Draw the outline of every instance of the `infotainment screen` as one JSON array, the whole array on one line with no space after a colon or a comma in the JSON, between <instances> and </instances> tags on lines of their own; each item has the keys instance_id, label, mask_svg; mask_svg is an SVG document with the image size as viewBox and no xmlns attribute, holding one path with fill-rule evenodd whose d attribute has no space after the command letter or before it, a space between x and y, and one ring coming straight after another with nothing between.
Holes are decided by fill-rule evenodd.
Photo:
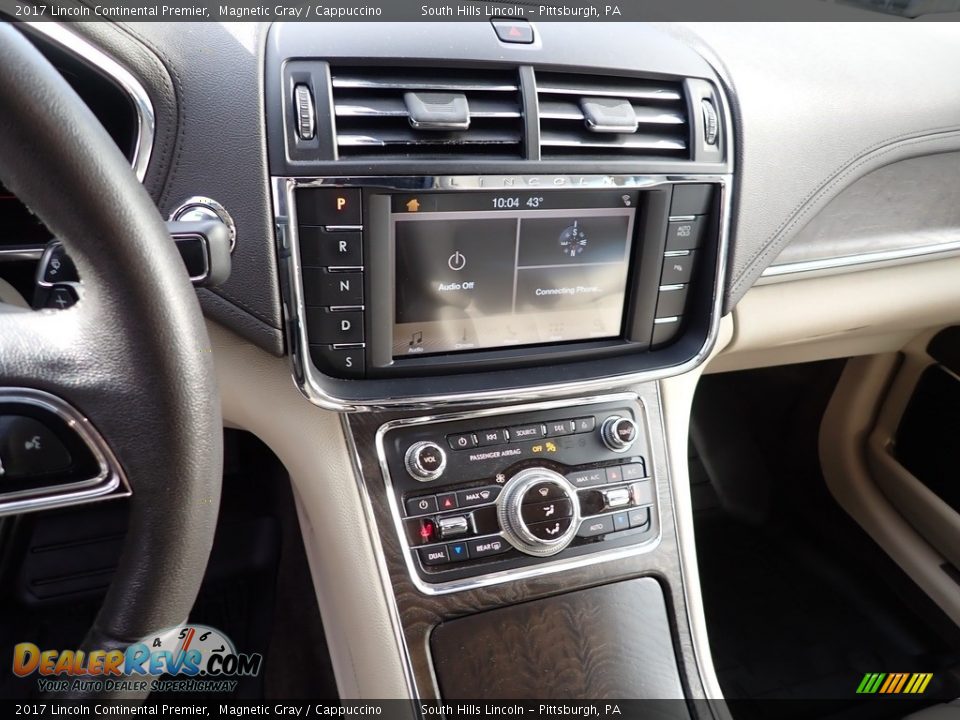
<instances>
[{"instance_id":1,"label":"infotainment screen","mask_svg":"<svg viewBox=\"0 0 960 720\"><path fill-rule=\"evenodd\" d=\"M393 357L402 357L546 343L604 339L621 336L633 233L640 191L619 189L592 191L450 192L395 195L391 198L391 231L395 262L395 307L393 331Z\"/></svg>"}]
</instances>

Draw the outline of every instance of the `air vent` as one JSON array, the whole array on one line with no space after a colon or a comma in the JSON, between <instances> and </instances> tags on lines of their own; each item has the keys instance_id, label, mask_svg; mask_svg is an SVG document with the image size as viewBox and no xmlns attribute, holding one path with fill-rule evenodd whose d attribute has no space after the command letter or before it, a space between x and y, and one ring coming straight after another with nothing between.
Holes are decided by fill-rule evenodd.
<instances>
[{"instance_id":1,"label":"air vent","mask_svg":"<svg viewBox=\"0 0 960 720\"><path fill-rule=\"evenodd\" d=\"M481 156L490 159L517 159L523 157L524 126L518 78L516 71L450 70L427 68L331 68L338 158L452 159Z\"/></svg>"},{"instance_id":2,"label":"air vent","mask_svg":"<svg viewBox=\"0 0 960 720\"><path fill-rule=\"evenodd\" d=\"M633 78L537 72L536 76L539 108L541 154L543 159L607 158L611 159L658 158L689 159L689 126L683 85L678 82L649 81Z\"/></svg>"}]
</instances>

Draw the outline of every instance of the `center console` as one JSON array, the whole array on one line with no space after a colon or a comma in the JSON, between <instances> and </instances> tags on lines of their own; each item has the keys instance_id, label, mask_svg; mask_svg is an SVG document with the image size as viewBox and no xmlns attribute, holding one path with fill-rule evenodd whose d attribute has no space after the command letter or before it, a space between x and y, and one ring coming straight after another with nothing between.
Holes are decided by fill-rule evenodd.
<instances>
[{"instance_id":1,"label":"center console","mask_svg":"<svg viewBox=\"0 0 960 720\"><path fill-rule=\"evenodd\" d=\"M432 419L403 420L383 425L377 433L377 446L395 524L413 582L425 593L451 592L559 570L604 556L642 552L658 541L660 528L654 472L650 459L645 408L633 395L588 399L575 407L545 405L533 412L468 413Z\"/></svg>"},{"instance_id":2,"label":"center console","mask_svg":"<svg viewBox=\"0 0 960 720\"><path fill-rule=\"evenodd\" d=\"M269 157L288 346L295 382L311 403L341 413L345 437L354 455L356 479L411 698L662 697L694 700L717 694L698 606L686 593L697 586L692 539L684 534L684 476L666 460L685 451L686 436L667 439L659 380L698 368L711 350L719 328L732 188L732 123L719 77L689 46L645 25L556 23L525 27L523 45L496 33L496 23L475 23L362 24L355 33L299 23L274 23L267 38L265 88ZM690 706L690 715L710 718L711 710Z\"/></svg>"}]
</instances>

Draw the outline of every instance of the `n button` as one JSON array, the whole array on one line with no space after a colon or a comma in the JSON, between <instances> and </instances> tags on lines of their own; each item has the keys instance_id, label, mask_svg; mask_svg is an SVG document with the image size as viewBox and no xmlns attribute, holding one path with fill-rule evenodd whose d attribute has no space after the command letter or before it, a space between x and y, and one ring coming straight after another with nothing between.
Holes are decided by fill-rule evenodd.
<instances>
[{"instance_id":1,"label":"n button","mask_svg":"<svg viewBox=\"0 0 960 720\"><path fill-rule=\"evenodd\" d=\"M328 307L347 306L363 305L363 272L340 272L334 273L316 268L302 268L306 306L324 306Z\"/></svg>"}]
</instances>

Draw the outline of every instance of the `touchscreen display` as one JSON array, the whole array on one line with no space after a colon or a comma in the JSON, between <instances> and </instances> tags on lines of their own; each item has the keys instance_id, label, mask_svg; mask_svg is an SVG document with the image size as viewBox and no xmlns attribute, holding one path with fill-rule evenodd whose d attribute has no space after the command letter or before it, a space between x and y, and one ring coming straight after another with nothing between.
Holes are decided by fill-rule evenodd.
<instances>
[{"instance_id":1,"label":"touchscreen display","mask_svg":"<svg viewBox=\"0 0 960 720\"><path fill-rule=\"evenodd\" d=\"M618 337L622 327L632 238L639 197L638 190L592 191L430 193L392 196L391 229L395 260L395 312L393 334L393 357Z\"/></svg>"}]
</instances>

